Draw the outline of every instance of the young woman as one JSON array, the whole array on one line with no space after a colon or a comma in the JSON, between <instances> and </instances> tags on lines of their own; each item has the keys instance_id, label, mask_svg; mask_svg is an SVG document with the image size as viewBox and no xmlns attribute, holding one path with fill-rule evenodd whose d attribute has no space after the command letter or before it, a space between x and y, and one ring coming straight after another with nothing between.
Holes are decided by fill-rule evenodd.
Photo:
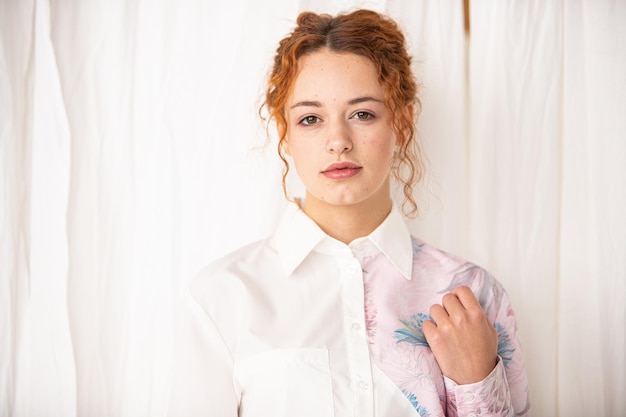
<instances>
[{"instance_id":1,"label":"young woman","mask_svg":"<svg viewBox=\"0 0 626 417\"><path fill-rule=\"evenodd\" d=\"M306 200L291 204L274 234L266 240L249 245L208 266L193 282L189 292L188 317L183 321L171 405L171 415L183 417L204 416L234 417L323 416L521 416L528 411L527 384L514 315L503 287L483 269L438 250L411 235L390 196L391 176L404 185L404 210L415 211L412 187L422 174L413 122L420 106L403 35L393 20L371 11L361 10L335 17L302 12L294 31L279 43L264 103L279 130L279 154L289 170L288 155L306 189Z\"/></svg>"}]
</instances>

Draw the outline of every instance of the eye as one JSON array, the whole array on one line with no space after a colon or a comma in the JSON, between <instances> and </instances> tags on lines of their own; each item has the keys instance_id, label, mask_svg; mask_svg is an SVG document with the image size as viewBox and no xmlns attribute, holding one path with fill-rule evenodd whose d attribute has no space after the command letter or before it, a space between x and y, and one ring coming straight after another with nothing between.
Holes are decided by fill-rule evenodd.
<instances>
[{"instance_id":1,"label":"eye","mask_svg":"<svg viewBox=\"0 0 626 417\"><path fill-rule=\"evenodd\" d=\"M308 115L299 121L299 124L305 125L306 126L315 124L319 122L320 120L320 118L316 116L312 115Z\"/></svg>"},{"instance_id":2,"label":"eye","mask_svg":"<svg viewBox=\"0 0 626 417\"><path fill-rule=\"evenodd\" d=\"M375 117L372 113L365 111L357 111L352 117L353 119L364 120L369 120L374 118Z\"/></svg>"}]
</instances>

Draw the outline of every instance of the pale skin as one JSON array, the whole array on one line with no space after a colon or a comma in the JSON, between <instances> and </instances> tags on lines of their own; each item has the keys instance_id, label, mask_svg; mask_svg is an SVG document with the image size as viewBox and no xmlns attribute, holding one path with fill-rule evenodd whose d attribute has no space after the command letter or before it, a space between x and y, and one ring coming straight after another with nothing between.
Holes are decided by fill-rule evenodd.
<instances>
[{"instance_id":1,"label":"pale skin","mask_svg":"<svg viewBox=\"0 0 626 417\"><path fill-rule=\"evenodd\" d=\"M391 209L389 177L396 138L390 127L390 115L383 102L384 91L376 79L375 69L368 61L355 55L341 55L328 52L319 52L299 58L300 71L287 104L288 129L285 152L292 156L296 169L306 188L306 195L304 211L330 235L345 243L368 234L382 222ZM361 168L357 175L339 180L326 177L323 172L334 163L351 163Z\"/></svg>"},{"instance_id":2,"label":"pale skin","mask_svg":"<svg viewBox=\"0 0 626 417\"><path fill-rule=\"evenodd\" d=\"M390 194L390 172L398 139L391 126L391 116L383 101L385 90L379 82L376 68L367 58L348 53L333 53L325 48L300 58L298 74L286 106L287 133L284 151L292 158L298 174L306 187L306 198L303 210L329 235L347 244L357 238L370 234L388 215L392 206ZM444 375L459 384L467 384L482 381L494 369L497 359L497 334L469 287L457 287L443 297L442 304L433 305L430 312L433 320L423 323L424 334ZM407 105L405 111L413 113L413 106Z\"/></svg>"}]
</instances>

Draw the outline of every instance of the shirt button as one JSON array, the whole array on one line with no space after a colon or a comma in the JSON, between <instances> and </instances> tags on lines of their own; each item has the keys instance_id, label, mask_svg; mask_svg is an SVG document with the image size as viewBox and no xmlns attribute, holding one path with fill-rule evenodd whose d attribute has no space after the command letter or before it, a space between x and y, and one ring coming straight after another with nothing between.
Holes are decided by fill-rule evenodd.
<instances>
[{"instance_id":1,"label":"shirt button","mask_svg":"<svg viewBox=\"0 0 626 417\"><path fill-rule=\"evenodd\" d=\"M367 390L369 388L369 384L368 383L364 381L360 381L358 385L360 389Z\"/></svg>"},{"instance_id":2,"label":"shirt button","mask_svg":"<svg viewBox=\"0 0 626 417\"><path fill-rule=\"evenodd\" d=\"M355 322L355 323L352 324L352 329L356 331L357 331L361 328L360 324L359 324Z\"/></svg>"},{"instance_id":3,"label":"shirt button","mask_svg":"<svg viewBox=\"0 0 626 417\"><path fill-rule=\"evenodd\" d=\"M352 265L350 265L346 267L348 273L353 274L357 273L358 270L356 266Z\"/></svg>"},{"instance_id":4,"label":"shirt button","mask_svg":"<svg viewBox=\"0 0 626 417\"><path fill-rule=\"evenodd\" d=\"M473 393L470 392L466 392L463 397L464 401L469 402L473 401L475 397Z\"/></svg>"}]
</instances>

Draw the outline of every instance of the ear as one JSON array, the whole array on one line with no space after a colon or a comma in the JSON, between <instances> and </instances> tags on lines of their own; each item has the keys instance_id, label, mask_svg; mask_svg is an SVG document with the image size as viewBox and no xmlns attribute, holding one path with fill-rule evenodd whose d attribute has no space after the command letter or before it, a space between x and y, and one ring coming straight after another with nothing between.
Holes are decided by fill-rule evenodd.
<instances>
[{"instance_id":1,"label":"ear","mask_svg":"<svg viewBox=\"0 0 626 417\"><path fill-rule=\"evenodd\" d=\"M278 122L276 126L279 137L282 137L284 134L284 138L280 144L280 150L285 154L291 157L291 153L289 143L289 134L287 126L281 126Z\"/></svg>"},{"instance_id":2,"label":"ear","mask_svg":"<svg viewBox=\"0 0 626 417\"><path fill-rule=\"evenodd\" d=\"M412 102L405 107L405 111L409 114L408 115L412 121L413 120L414 114L414 105Z\"/></svg>"},{"instance_id":3,"label":"ear","mask_svg":"<svg viewBox=\"0 0 626 417\"><path fill-rule=\"evenodd\" d=\"M413 120L414 114L414 103L413 105L412 103L405 106L404 110L407 114L410 120ZM402 146L402 140L400 137L396 137L396 146Z\"/></svg>"}]
</instances>

